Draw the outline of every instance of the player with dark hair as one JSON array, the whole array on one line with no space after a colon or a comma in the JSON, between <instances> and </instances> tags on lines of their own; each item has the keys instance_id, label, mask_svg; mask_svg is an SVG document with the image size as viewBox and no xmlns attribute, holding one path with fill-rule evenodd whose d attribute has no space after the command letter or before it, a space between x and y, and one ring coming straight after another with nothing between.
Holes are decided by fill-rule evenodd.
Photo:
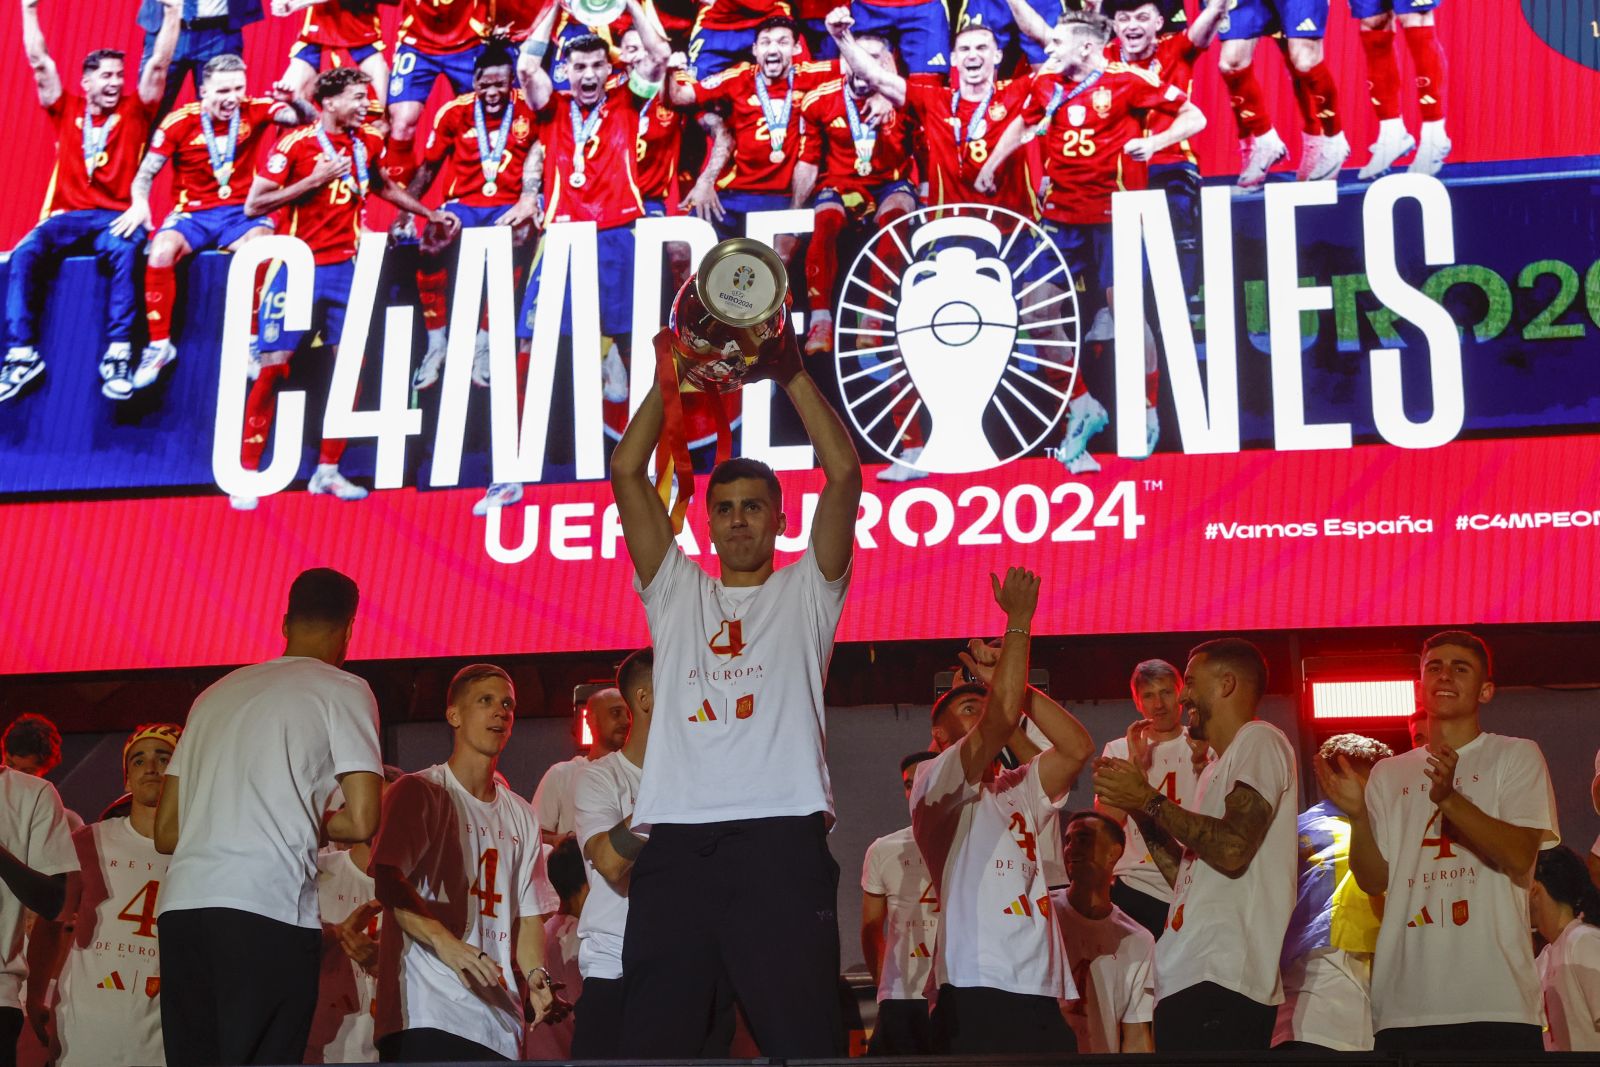
<instances>
[{"instance_id":1,"label":"player with dark hair","mask_svg":"<svg viewBox=\"0 0 1600 1067\"><path fill-rule=\"evenodd\" d=\"M5 766L24 774L43 777L61 763L61 735L55 724L45 716L34 713L25 713L11 722L0 737L0 747L3 751Z\"/></svg>"},{"instance_id":2,"label":"player with dark hair","mask_svg":"<svg viewBox=\"0 0 1600 1067\"><path fill-rule=\"evenodd\" d=\"M1093 750L1092 740L1081 724L1051 699L1027 684L1030 637L1041 579L1023 568L1011 567L1003 580L989 575L995 602L1005 614L1007 628L997 646L974 639L959 658L978 685L954 687L935 703L931 742L938 755L917 769L910 800L913 836L930 872L942 913L933 980L938 996L931 1018L935 1052L951 1054L1072 1053L1077 1045L1058 1004L1078 996L1049 903L1048 873L1060 870L1059 804ZM996 759L1021 731L1024 710L1053 746L1016 767L1000 770Z\"/></svg>"},{"instance_id":3,"label":"player with dark hair","mask_svg":"<svg viewBox=\"0 0 1600 1067\"><path fill-rule=\"evenodd\" d=\"M471 91L475 60L491 27L487 20L493 5L477 0L440 3L435 0L399 0L402 12L388 92L389 127L383 162L384 176L397 187L406 188L417 166L414 141L423 110L436 82L442 77L449 82L452 98Z\"/></svg>"},{"instance_id":4,"label":"player with dark hair","mask_svg":"<svg viewBox=\"0 0 1600 1067\"><path fill-rule=\"evenodd\" d=\"M1546 763L1536 742L1483 731L1479 709L1494 697L1492 662L1487 645L1474 633L1449 629L1426 639L1421 654L1422 699L1428 714L1428 745L1377 764L1366 784L1346 761L1317 761L1318 780L1328 798L1351 818L1350 867L1363 891L1386 896L1372 972L1372 1001L1376 1048L1386 1053L1455 1050L1535 1052L1542 1048L1540 988L1528 931L1528 888L1540 850L1559 843L1557 809ZM1470 982L1438 983L1438 975L1472 976Z\"/></svg>"},{"instance_id":5,"label":"player with dark hair","mask_svg":"<svg viewBox=\"0 0 1600 1067\"><path fill-rule=\"evenodd\" d=\"M1370 998L1371 965L1380 923L1372 901L1349 872L1350 820L1330 801L1324 798L1298 816L1299 891L1280 959L1285 1001L1279 1005L1273 1043L1275 1048L1369 1052L1373 1046ZM1365 782L1378 761L1394 755L1388 744L1347 732L1329 738L1319 747L1318 762L1344 762Z\"/></svg>"},{"instance_id":6,"label":"player with dark hair","mask_svg":"<svg viewBox=\"0 0 1600 1067\"><path fill-rule=\"evenodd\" d=\"M1065 1005L1066 1017L1075 1034L1080 1052L1097 1054L1153 1052L1151 1026L1154 1004L1153 960L1156 941L1147 929L1113 902L1114 874L1129 844L1122 825L1099 811L1079 811L1065 818L1062 833L1068 888L1051 891L1051 902L1078 997Z\"/></svg>"},{"instance_id":7,"label":"player with dark hair","mask_svg":"<svg viewBox=\"0 0 1600 1067\"><path fill-rule=\"evenodd\" d=\"M761 27L774 18L789 20L792 13L788 0L701 0L689 35L688 68L693 79L703 81L710 79L733 67L745 62L752 46L758 39Z\"/></svg>"},{"instance_id":8,"label":"player with dark hair","mask_svg":"<svg viewBox=\"0 0 1600 1067\"><path fill-rule=\"evenodd\" d=\"M1232 0L1219 33L1222 43L1218 64L1241 133L1242 166L1237 185L1244 190L1262 186L1271 168L1289 152L1266 111L1265 100L1253 68L1257 45L1262 37L1277 40L1292 80L1303 124L1301 156L1297 174L1298 180L1322 180L1335 177L1352 150L1343 132L1336 82L1325 58L1324 42L1329 14L1329 0Z\"/></svg>"},{"instance_id":9,"label":"player with dark hair","mask_svg":"<svg viewBox=\"0 0 1600 1067\"><path fill-rule=\"evenodd\" d=\"M321 114L319 122L285 135L258 167L244 207L246 214L256 218L284 210L288 232L307 242L316 262L310 328L301 332L284 327L287 274L281 267L270 271L258 318L262 367L247 396L242 445L243 468L258 470L275 416L277 390L288 377L290 360L303 341L318 335L336 356L354 274L364 204L369 193L450 229L459 224L454 215L428 209L400 187L387 181L381 166L384 142L376 130L366 124L368 75L356 68L344 67L324 72L312 83L312 97ZM306 488L310 494L331 494L342 500L363 500L368 490L349 482L337 468L347 442L334 439L322 441L317 467ZM252 496L230 496L230 505L238 510L255 510L259 500Z\"/></svg>"},{"instance_id":10,"label":"player with dark hair","mask_svg":"<svg viewBox=\"0 0 1600 1067\"><path fill-rule=\"evenodd\" d=\"M340 669L348 652L360 595L353 580L335 570L318 568L300 573L291 586L282 626L286 644L283 656L231 672L197 697L167 771L153 829L157 851L172 857L158 906L163 1030L167 1063L175 1067L248 1062L294 1063L303 1056L315 1008L322 933L316 882L316 857L320 839L353 843L369 839L377 824L382 778L376 701L365 681ZM346 805L329 817L324 814L337 787Z\"/></svg>"},{"instance_id":11,"label":"player with dark hair","mask_svg":"<svg viewBox=\"0 0 1600 1067\"><path fill-rule=\"evenodd\" d=\"M390 72L384 53L385 47L378 4L392 0L272 0L271 11L275 16L286 17L304 10L304 20L298 37L290 49L288 64L275 87L302 96L323 66L324 59L335 68L349 63L364 71L372 79L370 107L380 116L384 113Z\"/></svg>"},{"instance_id":12,"label":"player with dark hair","mask_svg":"<svg viewBox=\"0 0 1600 1067\"><path fill-rule=\"evenodd\" d=\"M449 686L445 716L454 736L448 761L399 779L385 795L382 822L372 847L371 872L385 912L380 954L376 1036L381 1058L388 1062L431 1062L519 1057L526 1023L559 1018L568 1009L544 965L544 921L561 906L548 882L537 830L529 804L497 780L496 767L513 730L517 702L510 676L496 665L479 663L460 669Z\"/></svg>"},{"instance_id":13,"label":"player with dark hair","mask_svg":"<svg viewBox=\"0 0 1600 1067\"><path fill-rule=\"evenodd\" d=\"M1269 1048L1280 993L1279 958L1295 895L1295 796L1298 785L1294 751L1281 730L1255 716L1267 685L1267 667L1259 648L1241 638L1222 638L1194 647L1185 671L1182 701L1189 712L1189 736L1208 742L1218 758L1202 772L1192 807L1176 805L1148 783L1142 770L1127 760L1101 758L1095 764L1094 785L1097 796L1134 818L1162 872L1176 890L1165 933L1157 945L1154 1032L1156 1050L1243 1051Z\"/></svg>"},{"instance_id":14,"label":"player with dark hair","mask_svg":"<svg viewBox=\"0 0 1600 1067\"><path fill-rule=\"evenodd\" d=\"M102 394L110 400L123 401L133 394L130 339L137 298L134 272L147 221L131 206L130 187L161 99L180 30L181 0L164 0L164 21L133 95L125 92L125 57L121 51L99 48L83 60L80 93L66 90L39 23L38 0L21 0L22 41L39 101L55 129L57 157L40 222L10 252L6 293L6 331L9 347L0 366L0 403L15 396L46 369L38 350L37 307L46 272L67 256L92 254L109 280L106 325L107 346L98 366Z\"/></svg>"},{"instance_id":15,"label":"player with dark hair","mask_svg":"<svg viewBox=\"0 0 1600 1067\"><path fill-rule=\"evenodd\" d=\"M576 837L588 862L588 904L578 926L579 960L584 994L575 1003L576 1029L571 1053L578 1059L619 1059L623 1030L623 946L628 914L631 871L645 842L630 829L648 746L654 699L652 650L648 648L633 652L617 670L617 683L633 719L625 746L580 768L575 780Z\"/></svg>"},{"instance_id":16,"label":"player with dark hair","mask_svg":"<svg viewBox=\"0 0 1600 1067\"><path fill-rule=\"evenodd\" d=\"M876 839L866 848L862 875L861 946L876 987L877 1019L868 1048L868 1056L927 1055L933 1051L926 987L933 970L933 951L938 945L939 905L933 882L909 826ZM932 750L910 754L899 761L902 784L908 802L917 766L937 755Z\"/></svg>"},{"instance_id":17,"label":"player with dark hair","mask_svg":"<svg viewBox=\"0 0 1600 1067\"><path fill-rule=\"evenodd\" d=\"M701 69L698 82L679 71L667 83L668 98L675 107L723 112L735 145L730 163L717 182L724 217L715 224L720 238L745 235L745 216L751 212L789 208L794 173L807 137L800 111L805 96L838 74L831 63L802 61L802 43L796 23L786 15L771 15L758 24L749 53L753 59L711 74ZM781 235L775 244L786 261L796 243L790 235Z\"/></svg>"},{"instance_id":18,"label":"player with dark hair","mask_svg":"<svg viewBox=\"0 0 1600 1067\"><path fill-rule=\"evenodd\" d=\"M1069 274L1064 278L1052 257L1038 256L1022 277L1038 283L1044 303L1080 282L1085 288L1084 316L1089 306L1112 306L1111 200L1118 189L1145 187L1147 163L1163 150L1182 143L1205 128L1205 117L1178 85L1165 82L1151 70L1107 61L1105 52L1112 35L1111 23L1099 14L1068 12L1052 31L1052 55L1061 72L1035 79L1020 121L1007 129L974 182L980 192L995 192L999 186L998 170L1028 139L1043 136L1042 157L1049 184L1041 225L1065 261ZM1088 441L1108 423L1108 412L1089 392L1081 366L1076 374L1046 365L1044 375L1063 391L1070 387L1067 424L1057 456L1071 473L1092 473L1101 468L1087 451ZM1144 325L1147 455L1160 436L1154 384L1158 355L1153 332Z\"/></svg>"},{"instance_id":19,"label":"player with dark hair","mask_svg":"<svg viewBox=\"0 0 1600 1067\"><path fill-rule=\"evenodd\" d=\"M611 479L625 540L652 635L655 693L650 749L634 810L633 828L650 836L633 869L624 953L624 1057L671 1058L706 1056L704 1023L716 1005L719 987L732 987L763 1053L777 1057L840 1055L845 1045L838 996L837 866L825 845L833 811L826 756L822 688L849 581L861 484L861 464L838 416L803 369L796 336L785 328L773 360L754 369L781 386L798 413L824 474L804 555L779 570L773 555L786 523L779 480L766 465L742 457L719 465L708 481L704 501L721 574L715 581L677 547L671 517L646 472L664 424L659 387L649 391L611 456Z\"/></svg>"},{"instance_id":20,"label":"player with dark hair","mask_svg":"<svg viewBox=\"0 0 1600 1067\"><path fill-rule=\"evenodd\" d=\"M145 311L149 341L130 379L134 390L149 387L178 355L170 337L178 299L177 264L189 254L214 248L232 250L273 231L272 219L246 215L245 198L258 153L275 126L293 126L317 120L313 106L280 88L269 98L248 97L246 62L237 55L224 54L207 61L201 74L199 100L169 114L152 136L151 145L130 187L133 207L148 226L152 185L169 159L173 160L175 207L151 241L145 275Z\"/></svg>"},{"instance_id":21,"label":"player with dark hair","mask_svg":"<svg viewBox=\"0 0 1600 1067\"><path fill-rule=\"evenodd\" d=\"M1591 881L1584 861L1564 845L1542 851L1536 864L1529 902L1534 928L1546 943L1537 960L1548 1024L1543 1039L1547 1052L1600 1052L1600 891Z\"/></svg>"},{"instance_id":22,"label":"player with dark hair","mask_svg":"<svg viewBox=\"0 0 1600 1067\"><path fill-rule=\"evenodd\" d=\"M1079 5L1061 0L961 0L956 19L957 32L973 29L985 29L991 33L1003 58L1020 55L1021 64L1036 70L1047 62L1049 54L1048 32L1042 36L1032 31L1036 25L1053 26L1063 13Z\"/></svg>"},{"instance_id":23,"label":"player with dark hair","mask_svg":"<svg viewBox=\"0 0 1600 1067\"><path fill-rule=\"evenodd\" d=\"M44 1048L53 1048L52 1036L60 1044L55 1062L66 1067L122 1067L162 1062L163 1048L159 1005L160 963L157 949L156 906L169 861L157 851L152 836L166 768L182 731L175 723L152 723L137 727L123 745L123 781L132 801L127 815L103 820L77 830L72 837L80 869L67 878L65 903L58 918L36 922L29 939L27 1014ZM50 983L56 984L53 1013L45 998Z\"/></svg>"},{"instance_id":24,"label":"player with dark hair","mask_svg":"<svg viewBox=\"0 0 1600 1067\"><path fill-rule=\"evenodd\" d=\"M1369 93L1379 121L1378 139L1370 148L1371 158L1358 174L1362 180L1377 178L1413 149L1417 150L1408 172L1436 175L1453 147L1445 129L1445 102L1446 60L1436 32L1436 13L1440 0L1350 0L1351 15L1359 20L1361 45L1366 58ZM1403 35L1413 64L1417 98L1421 115L1420 140L1407 131L1400 111L1400 75L1395 53L1396 32Z\"/></svg>"}]
</instances>

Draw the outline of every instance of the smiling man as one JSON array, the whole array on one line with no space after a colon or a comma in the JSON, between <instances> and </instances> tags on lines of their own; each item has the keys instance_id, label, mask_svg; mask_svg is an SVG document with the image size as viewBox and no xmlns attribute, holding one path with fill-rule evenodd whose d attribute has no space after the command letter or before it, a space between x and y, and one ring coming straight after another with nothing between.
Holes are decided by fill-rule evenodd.
<instances>
[{"instance_id":1,"label":"smiling man","mask_svg":"<svg viewBox=\"0 0 1600 1067\"><path fill-rule=\"evenodd\" d=\"M1421 692L1428 719L1428 745L1376 764L1364 788L1356 768L1342 756L1335 767L1319 759L1316 772L1326 794L1351 820L1350 868L1367 894L1387 894L1372 971L1372 1006L1376 1048L1381 1052L1472 1050L1536 1053L1542 1048L1543 1006L1529 933L1529 889L1540 850L1559 844L1556 806L1547 766L1536 742L1483 731L1479 715L1494 694L1491 653L1483 639L1464 631L1444 631L1425 641L1421 657ZM1472 976L1470 981L1439 981L1440 976Z\"/></svg>"}]
</instances>

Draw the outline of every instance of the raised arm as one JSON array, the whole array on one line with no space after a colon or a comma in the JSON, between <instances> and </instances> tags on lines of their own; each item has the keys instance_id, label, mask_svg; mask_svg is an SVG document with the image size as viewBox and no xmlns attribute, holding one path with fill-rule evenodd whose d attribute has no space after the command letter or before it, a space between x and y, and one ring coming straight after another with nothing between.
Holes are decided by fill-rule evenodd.
<instances>
[{"instance_id":1,"label":"raised arm","mask_svg":"<svg viewBox=\"0 0 1600 1067\"><path fill-rule=\"evenodd\" d=\"M1427 772L1431 782L1429 797L1437 806L1442 818L1448 821L1455 837L1494 868L1525 889L1531 884L1534 869L1546 831L1538 827L1520 826L1492 817L1455 789L1454 784L1459 755L1452 746L1441 742L1436 750L1430 745Z\"/></svg>"},{"instance_id":2,"label":"raised arm","mask_svg":"<svg viewBox=\"0 0 1600 1067\"><path fill-rule=\"evenodd\" d=\"M530 107L536 112L541 110L548 104L554 91L553 83L544 68L543 63L550 46L556 15L561 8L561 4L551 4L534 26L528 38L521 47L517 67L518 78Z\"/></svg>"},{"instance_id":3,"label":"raised arm","mask_svg":"<svg viewBox=\"0 0 1600 1067\"><path fill-rule=\"evenodd\" d=\"M627 548L640 582L647 587L652 581L674 538L670 517L648 474L649 461L662 432L663 410L658 387L653 386L630 421L612 455L610 477ZM636 358L653 358L654 353L636 353Z\"/></svg>"},{"instance_id":4,"label":"raised arm","mask_svg":"<svg viewBox=\"0 0 1600 1067\"><path fill-rule=\"evenodd\" d=\"M653 17L643 9L638 0L626 0L627 9L631 17L633 27L639 34L641 47L649 59L649 69L644 73L649 81L658 82L665 76L671 51L670 43Z\"/></svg>"},{"instance_id":5,"label":"raised arm","mask_svg":"<svg viewBox=\"0 0 1600 1067\"><path fill-rule=\"evenodd\" d=\"M961 756L965 777L969 783L979 783L1020 722L1023 699L1027 690L1028 662L1031 625L1037 605L1040 580L1035 574L1022 568L1010 567L1003 584L994 574L990 576L995 600L1006 616L1006 630L1002 638L999 658L993 669L992 680L982 716L961 742ZM971 670L976 666L969 654L963 651L961 659Z\"/></svg>"},{"instance_id":6,"label":"raised arm","mask_svg":"<svg viewBox=\"0 0 1600 1067\"><path fill-rule=\"evenodd\" d=\"M1337 757L1339 765L1335 767L1319 755L1313 759L1314 773L1325 796L1351 819L1349 866L1359 888L1370 895L1384 894L1388 891L1389 866L1376 841L1365 800L1365 784L1343 755Z\"/></svg>"},{"instance_id":7,"label":"raised arm","mask_svg":"<svg viewBox=\"0 0 1600 1067\"><path fill-rule=\"evenodd\" d=\"M799 414L826 477L813 522L811 541L817 564L824 578L832 582L843 576L848 569L852 557L862 484L861 464L852 442L839 417L808 374L801 370L781 383ZM783 343L791 348L794 364L799 362L798 341L791 329L786 328Z\"/></svg>"},{"instance_id":8,"label":"raised arm","mask_svg":"<svg viewBox=\"0 0 1600 1067\"><path fill-rule=\"evenodd\" d=\"M903 107L906 101L907 83L897 72L881 65L856 42L850 31L854 21L849 6L833 8L826 18L826 28L853 73L860 76L897 107Z\"/></svg>"},{"instance_id":9,"label":"raised arm","mask_svg":"<svg viewBox=\"0 0 1600 1067\"><path fill-rule=\"evenodd\" d=\"M1051 43L1051 25L1025 0L1007 0L1008 5L1017 29L1024 35L1039 45L1048 49Z\"/></svg>"},{"instance_id":10,"label":"raised arm","mask_svg":"<svg viewBox=\"0 0 1600 1067\"><path fill-rule=\"evenodd\" d=\"M1205 0L1203 7L1190 24L1186 32L1192 45L1197 49L1204 49L1210 46L1221 24L1221 20L1228 8L1229 0Z\"/></svg>"},{"instance_id":11,"label":"raised arm","mask_svg":"<svg viewBox=\"0 0 1600 1067\"><path fill-rule=\"evenodd\" d=\"M1026 713L1044 734L1052 746L1040 755L1040 774L1042 789L1053 799L1059 799L1067 793L1095 751L1092 738L1086 728L1060 704L1038 689L1029 687Z\"/></svg>"},{"instance_id":12,"label":"raised arm","mask_svg":"<svg viewBox=\"0 0 1600 1067\"><path fill-rule=\"evenodd\" d=\"M160 102L164 92L167 78L176 49L181 29L182 6L183 0L160 0L164 7L162 24L153 44L151 56L142 69L138 84L138 92L141 100L147 105L153 106Z\"/></svg>"},{"instance_id":13,"label":"raised arm","mask_svg":"<svg viewBox=\"0 0 1600 1067\"><path fill-rule=\"evenodd\" d=\"M38 0L21 0L22 37L27 61L33 72L38 99L41 106L51 107L62 95L62 85L57 67L48 51L47 44L38 17Z\"/></svg>"}]
</instances>

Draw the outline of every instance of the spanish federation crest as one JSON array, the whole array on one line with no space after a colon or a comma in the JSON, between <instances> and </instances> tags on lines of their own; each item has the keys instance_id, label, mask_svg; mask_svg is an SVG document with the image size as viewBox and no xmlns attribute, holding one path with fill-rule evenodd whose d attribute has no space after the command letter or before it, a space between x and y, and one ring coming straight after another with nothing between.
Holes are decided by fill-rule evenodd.
<instances>
[{"instance_id":1,"label":"spanish federation crest","mask_svg":"<svg viewBox=\"0 0 1600 1067\"><path fill-rule=\"evenodd\" d=\"M1091 102L1096 112L1102 119L1108 117L1110 112L1113 98L1113 93L1111 89L1102 87L1095 90L1091 97Z\"/></svg>"}]
</instances>

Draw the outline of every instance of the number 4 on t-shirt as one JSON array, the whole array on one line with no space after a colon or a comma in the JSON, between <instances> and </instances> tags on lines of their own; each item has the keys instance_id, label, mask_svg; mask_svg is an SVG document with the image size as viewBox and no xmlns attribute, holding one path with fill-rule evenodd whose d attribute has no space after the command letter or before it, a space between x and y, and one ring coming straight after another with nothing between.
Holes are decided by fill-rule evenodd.
<instances>
[{"instance_id":1,"label":"number 4 on t-shirt","mask_svg":"<svg viewBox=\"0 0 1600 1067\"><path fill-rule=\"evenodd\" d=\"M495 891L496 878L498 865L498 850L490 847L482 853L478 861L477 876L469 892L480 901L480 911L482 915L492 918L497 917L497 906L503 899L503 895Z\"/></svg>"},{"instance_id":2,"label":"number 4 on t-shirt","mask_svg":"<svg viewBox=\"0 0 1600 1067\"><path fill-rule=\"evenodd\" d=\"M118 914L118 918L134 924L137 937L156 938L156 902L159 889L159 881L150 879L128 902Z\"/></svg>"}]
</instances>

